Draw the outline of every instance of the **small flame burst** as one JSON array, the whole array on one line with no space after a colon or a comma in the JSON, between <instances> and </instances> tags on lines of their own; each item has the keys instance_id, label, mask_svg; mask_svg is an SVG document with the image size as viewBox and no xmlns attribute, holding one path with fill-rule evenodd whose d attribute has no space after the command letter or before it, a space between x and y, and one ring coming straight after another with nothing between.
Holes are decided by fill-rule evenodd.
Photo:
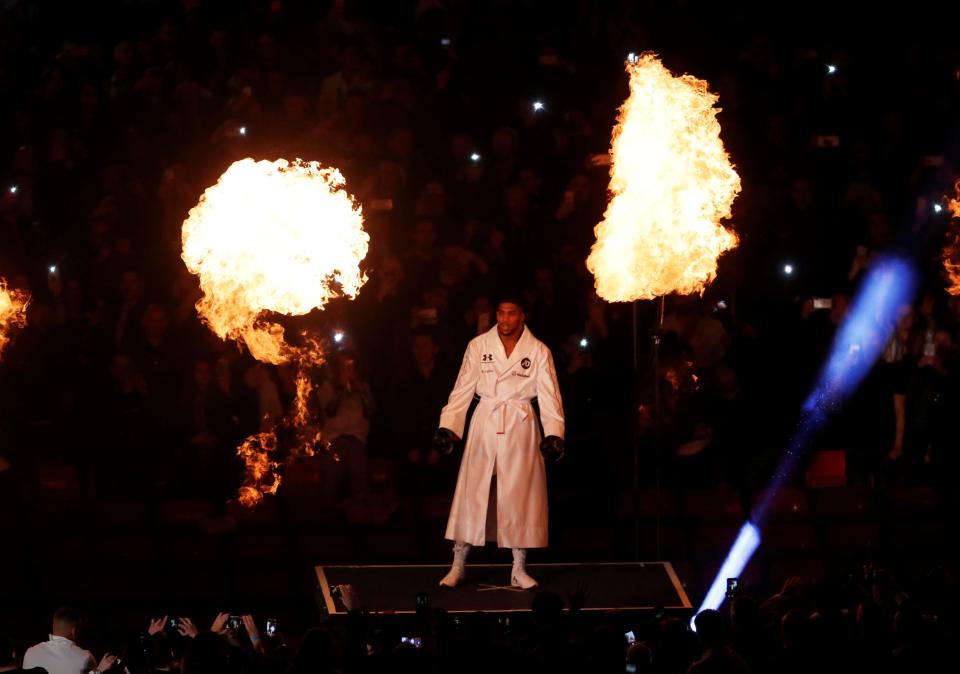
<instances>
[{"instance_id":1,"label":"small flame burst","mask_svg":"<svg viewBox=\"0 0 960 674\"><path fill-rule=\"evenodd\" d=\"M300 432L300 449L305 456L313 456L315 447L320 446L322 441L322 435L314 423L311 415L309 402L311 393L314 387L312 382L305 369L300 369L297 374L295 382L297 391L293 411L293 424ZM314 361L314 365L319 363Z\"/></svg>"},{"instance_id":2,"label":"small flame burst","mask_svg":"<svg viewBox=\"0 0 960 674\"><path fill-rule=\"evenodd\" d=\"M737 237L719 223L730 216L732 204L742 186L721 141L715 95L710 92L706 82L689 75L674 77L653 54L647 53L625 65L630 78L630 95L620 110L611 145L611 198L602 222L595 228L597 238L587 262L599 295L610 302L652 298L675 292L682 294L701 292L715 277L719 255L737 245Z\"/></svg>"},{"instance_id":3,"label":"small flame burst","mask_svg":"<svg viewBox=\"0 0 960 674\"><path fill-rule=\"evenodd\" d=\"M307 370L324 362L319 341L307 335L299 347L286 342L282 325L268 319L269 313L293 316L323 308L329 300L340 295L355 298L366 278L359 266L368 251L369 237L364 230L361 209L344 189L345 182L338 169L321 167L318 162L258 161L246 158L231 165L214 186L207 189L184 222L182 232L182 257L189 270L198 276L203 296L197 304L199 316L220 338L241 341L258 361L274 364L293 363L297 366L297 394L291 423L298 431L299 446L290 455L311 455L320 438L310 422L309 397L312 387ZM264 494L277 492L283 462L277 458L279 445L275 432L269 431L249 437L237 450L246 465L246 478L238 498L246 507L258 504Z\"/></svg>"},{"instance_id":4,"label":"small flame burst","mask_svg":"<svg viewBox=\"0 0 960 674\"><path fill-rule=\"evenodd\" d=\"M0 277L0 358L4 349L10 340L10 331L14 328L20 328L26 325L26 309L29 302L29 294L23 291L7 289L6 281Z\"/></svg>"},{"instance_id":5,"label":"small flame burst","mask_svg":"<svg viewBox=\"0 0 960 674\"><path fill-rule=\"evenodd\" d=\"M945 270L950 284L946 291L955 296L960 296L960 179L955 185L956 198L948 200L948 206L952 214L953 218L948 228L946 241L942 255Z\"/></svg>"},{"instance_id":6,"label":"small flame burst","mask_svg":"<svg viewBox=\"0 0 960 674\"><path fill-rule=\"evenodd\" d=\"M281 462L272 458L275 454L278 447L277 435L273 431L259 433L249 437L238 447L238 455L243 459L246 466L246 477L244 485L240 488L238 498L243 505L250 506L260 503L263 494L275 494L281 482L280 476L276 471L282 466Z\"/></svg>"}]
</instances>

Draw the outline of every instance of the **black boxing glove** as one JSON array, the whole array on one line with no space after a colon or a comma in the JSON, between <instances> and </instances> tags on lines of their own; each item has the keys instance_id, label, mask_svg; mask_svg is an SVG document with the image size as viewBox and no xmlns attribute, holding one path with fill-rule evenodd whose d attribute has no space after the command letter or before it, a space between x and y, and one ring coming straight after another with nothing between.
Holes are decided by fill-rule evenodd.
<instances>
[{"instance_id":1,"label":"black boxing glove","mask_svg":"<svg viewBox=\"0 0 960 674\"><path fill-rule=\"evenodd\" d=\"M454 443L459 440L458 436L452 431L446 428L440 427L435 431L432 442L435 449L445 454L449 454L453 452Z\"/></svg>"},{"instance_id":2,"label":"black boxing glove","mask_svg":"<svg viewBox=\"0 0 960 674\"><path fill-rule=\"evenodd\" d=\"M564 455L564 440L558 436L552 435L542 439L540 446L540 450L545 459L556 462L560 460Z\"/></svg>"}]
</instances>

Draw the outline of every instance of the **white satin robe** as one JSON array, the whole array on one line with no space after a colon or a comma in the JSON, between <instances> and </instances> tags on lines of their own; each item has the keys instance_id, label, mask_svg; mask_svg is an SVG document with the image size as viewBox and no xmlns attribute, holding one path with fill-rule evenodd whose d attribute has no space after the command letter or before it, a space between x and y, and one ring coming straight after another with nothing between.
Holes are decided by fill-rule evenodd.
<instances>
[{"instance_id":1,"label":"white satin robe","mask_svg":"<svg viewBox=\"0 0 960 674\"><path fill-rule=\"evenodd\" d=\"M553 360L549 349L532 335L527 326L508 359L495 326L469 342L456 383L441 414L439 425L463 437L466 414L476 392L481 398L472 417L445 536L449 539L479 545L495 540L500 547L521 548L546 547L548 539L548 514L546 476L543 458L539 450L541 435L530 400L537 397L544 435L564 436L564 414ZM495 509L495 532L487 530L488 506ZM496 504L489 504L491 477L496 476Z\"/></svg>"}]
</instances>

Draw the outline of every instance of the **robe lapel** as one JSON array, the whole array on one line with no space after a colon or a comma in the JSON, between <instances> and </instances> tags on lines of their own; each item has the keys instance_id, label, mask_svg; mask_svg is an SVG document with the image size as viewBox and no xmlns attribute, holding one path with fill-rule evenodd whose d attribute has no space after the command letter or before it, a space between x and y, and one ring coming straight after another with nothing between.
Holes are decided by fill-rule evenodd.
<instances>
[{"instance_id":1,"label":"robe lapel","mask_svg":"<svg viewBox=\"0 0 960 674\"><path fill-rule=\"evenodd\" d=\"M501 381L508 376L513 367L527 354L533 341L533 337L530 332L529 327L524 326L524 330L514 349L509 358L506 357L505 350L498 334L494 335L499 347L496 352L499 359L503 359L497 362L497 372L498 370L497 382Z\"/></svg>"}]
</instances>

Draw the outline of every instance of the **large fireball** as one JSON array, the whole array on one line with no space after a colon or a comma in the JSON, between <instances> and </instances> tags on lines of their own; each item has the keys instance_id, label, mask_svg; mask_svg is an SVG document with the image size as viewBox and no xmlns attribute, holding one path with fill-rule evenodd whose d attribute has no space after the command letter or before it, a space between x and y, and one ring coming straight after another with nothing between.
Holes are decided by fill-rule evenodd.
<instances>
[{"instance_id":1,"label":"large fireball","mask_svg":"<svg viewBox=\"0 0 960 674\"><path fill-rule=\"evenodd\" d=\"M183 258L189 270L198 275L204 296L196 305L201 317L219 337L242 340L256 359L275 364L291 360L290 348L283 340L283 328L266 317L271 313L303 316L339 295L355 297L365 279L358 266L368 251L369 235L363 231L361 210L343 188L344 180L338 169L321 167L317 162L257 161L247 159L233 163L214 186L207 189L184 223L182 232Z\"/></svg>"},{"instance_id":2,"label":"large fireball","mask_svg":"<svg viewBox=\"0 0 960 674\"><path fill-rule=\"evenodd\" d=\"M611 198L603 220L595 229L597 240L587 261L599 295L610 302L649 299L671 293L688 294L702 291L716 274L718 256L737 245L737 237L720 223L731 216L731 206L740 189L740 180L721 141L715 95L710 92L706 82L687 75L675 77L652 54L645 54L635 63L627 63L631 91L619 114L611 145Z\"/></svg>"}]
</instances>

